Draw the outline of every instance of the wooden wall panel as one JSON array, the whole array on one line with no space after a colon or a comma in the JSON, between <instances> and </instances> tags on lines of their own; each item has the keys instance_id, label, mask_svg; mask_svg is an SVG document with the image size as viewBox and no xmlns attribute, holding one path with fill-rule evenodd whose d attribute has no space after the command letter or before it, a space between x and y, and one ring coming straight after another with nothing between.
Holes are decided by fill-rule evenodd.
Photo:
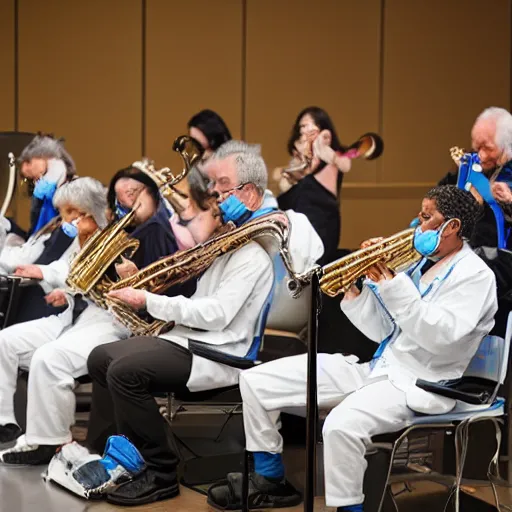
<instances>
[{"instance_id":1,"label":"wooden wall panel","mask_svg":"<svg viewBox=\"0 0 512 512\"><path fill-rule=\"evenodd\" d=\"M295 118L302 108L312 105L323 107L332 117L342 142L351 143L366 131L378 131L379 111L379 78L380 0L367 0L360 2L343 2L336 0L296 0L292 2L271 0L247 0L246 136L249 141L262 144L263 153L270 169L287 163L286 143ZM376 180L377 162L356 162L346 181L372 182Z\"/></svg>"},{"instance_id":2,"label":"wooden wall panel","mask_svg":"<svg viewBox=\"0 0 512 512\"><path fill-rule=\"evenodd\" d=\"M22 131L47 131L66 138L66 145L76 162L79 175L92 175L107 184L114 172L141 157L142 66L142 0L90 0L86 1L48 0L41 2L30 0L19 0L19 126Z\"/></svg>"},{"instance_id":3,"label":"wooden wall panel","mask_svg":"<svg viewBox=\"0 0 512 512\"><path fill-rule=\"evenodd\" d=\"M188 0L184 2L164 0L147 0L146 85L146 155L154 159L158 165L181 166L181 161L171 148L173 140L178 136L187 132L186 123L192 115L205 108L213 109L223 117L234 137L239 137L241 132L242 72L242 0Z\"/></svg>"},{"instance_id":4,"label":"wooden wall panel","mask_svg":"<svg viewBox=\"0 0 512 512\"><path fill-rule=\"evenodd\" d=\"M383 134L386 144L381 180L385 182L415 182L436 181L452 166L448 148L455 145L467 147L470 142L470 131L475 118L483 108L493 105L510 108L510 0L494 0L491 7L480 0L433 0L429 2L402 0L385 0L384 44Z\"/></svg>"},{"instance_id":5,"label":"wooden wall panel","mask_svg":"<svg viewBox=\"0 0 512 512\"><path fill-rule=\"evenodd\" d=\"M3 0L0 4L0 68L1 72L0 87L0 131L10 131L15 128L14 115L14 11L14 0Z\"/></svg>"}]
</instances>

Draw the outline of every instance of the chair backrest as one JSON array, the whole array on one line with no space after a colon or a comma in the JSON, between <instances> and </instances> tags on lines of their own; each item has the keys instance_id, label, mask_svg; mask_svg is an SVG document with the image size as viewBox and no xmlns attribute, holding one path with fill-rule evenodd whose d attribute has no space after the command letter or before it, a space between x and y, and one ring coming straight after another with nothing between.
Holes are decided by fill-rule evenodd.
<instances>
[{"instance_id":1,"label":"chair backrest","mask_svg":"<svg viewBox=\"0 0 512 512\"><path fill-rule=\"evenodd\" d=\"M508 317L505 339L497 336L487 335L482 341L477 351L473 357L464 374L465 377L476 377L496 382L494 397L496 396L499 386L504 384L507 375L510 347L510 343L512 335L512 311Z\"/></svg>"},{"instance_id":2,"label":"chair backrest","mask_svg":"<svg viewBox=\"0 0 512 512\"><path fill-rule=\"evenodd\" d=\"M462 157L459 169L457 187L468 190L472 186L476 189L482 198L490 207L493 212L495 219L497 231L497 246L500 250L506 248L509 233L508 232L503 211L501 207L497 202L492 193L491 184L489 180L482 172L478 155L474 153L468 153Z\"/></svg>"}]
</instances>

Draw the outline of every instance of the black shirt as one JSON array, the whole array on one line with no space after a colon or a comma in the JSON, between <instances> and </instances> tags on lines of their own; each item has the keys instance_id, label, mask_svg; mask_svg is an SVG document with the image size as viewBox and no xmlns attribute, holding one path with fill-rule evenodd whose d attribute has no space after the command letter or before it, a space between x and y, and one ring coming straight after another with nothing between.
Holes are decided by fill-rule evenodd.
<instances>
[{"instance_id":1,"label":"black shirt","mask_svg":"<svg viewBox=\"0 0 512 512\"><path fill-rule=\"evenodd\" d=\"M318 262L321 266L335 259L339 242L341 226L341 216L339 206L339 200L316 179L312 173L301 180L288 191L278 196L277 200L280 210L286 210L290 209L306 215L324 244L324 254ZM338 172L338 190L341 189L343 174Z\"/></svg>"}]
</instances>

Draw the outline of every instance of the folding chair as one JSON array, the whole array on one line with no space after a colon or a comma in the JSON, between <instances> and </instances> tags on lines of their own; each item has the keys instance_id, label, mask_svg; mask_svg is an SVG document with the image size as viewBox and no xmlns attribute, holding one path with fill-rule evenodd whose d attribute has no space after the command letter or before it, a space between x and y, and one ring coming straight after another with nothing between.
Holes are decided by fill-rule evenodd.
<instances>
[{"instance_id":1,"label":"folding chair","mask_svg":"<svg viewBox=\"0 0 512 512\"><path fill-rule=\"evenodd\" d=\"M428 480L450 486L451 490L447 504L454 495L455 501L455 511L458 512L460 507L460 492L466 458L470 441L469 432L470 427L479 422L490 422L494 427L496 435L496 451L489 464L487 475L493 491L497 509L501 510L495 484L501 479L499 469L499 456L502 436L500 426L505 415L505 399L498 396L499 387L505 382L509 361L510 343L512 335L512 313L509 314L505 339L495 336L486 336L462 378L455 381L447 381L435 383L419 380L416 385L427 391L457 400L455 408L447 414L435 415L417 415L410 423L407 428L396 434L391 442L386 441L389 436L375 436L367 451L383 450L389 452L389 465L387 475L383 482L380 499L371 504L365 500L364 509L369 512L380 512L387 494L398 512L398 506L391 492L390 485L399 482L406 483L411 481ZM455 452L455 475L446 475L430 471L424 467L419 467L417 472L395 475L391 474L394 459L404 440L412 433L418 432L449 431L454 432Z\"/></svg>"}]
</instances>

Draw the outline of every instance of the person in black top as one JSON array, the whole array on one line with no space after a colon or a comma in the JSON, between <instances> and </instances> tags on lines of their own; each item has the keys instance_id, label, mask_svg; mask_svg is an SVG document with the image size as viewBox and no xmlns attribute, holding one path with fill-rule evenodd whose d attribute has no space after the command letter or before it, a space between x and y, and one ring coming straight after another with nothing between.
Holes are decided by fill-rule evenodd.
<instances>
[{"instance_id":1,"label":"person in black top","mask_svg":"<svg viewBox=\"0 0 512 512\"><path fill-rule=\"evenodd\" d=\"M345 150L339 140L334 126L328 114L322 109L318 107L308 107L300 112L294 124L288 143L288 152L292 158L296 159L309 153L311 157L311 163L305 171L305 176L277 198L280 209L285 210L291 209L295 211L306 215L322 240L324 247L324 254L318 264L324 264L336 259L341 227L341 222L339 198L344 173L350 170L351 160L339 154Z\"/></svg>"},{"instance_id":2,"label":"person in black top","mask_svg":"<svg viewBox=\"0 0 512 512\"><path fill-rule=\"evenodd\" d=\"M232 139L231 134L226 124L220 115L210 109L205 109L191 117L187 124L189 131L189 135L198 142L203 147L204 151L202 159L205 160L211 156L222 144Z\"/></svg>"}]
</instances>

